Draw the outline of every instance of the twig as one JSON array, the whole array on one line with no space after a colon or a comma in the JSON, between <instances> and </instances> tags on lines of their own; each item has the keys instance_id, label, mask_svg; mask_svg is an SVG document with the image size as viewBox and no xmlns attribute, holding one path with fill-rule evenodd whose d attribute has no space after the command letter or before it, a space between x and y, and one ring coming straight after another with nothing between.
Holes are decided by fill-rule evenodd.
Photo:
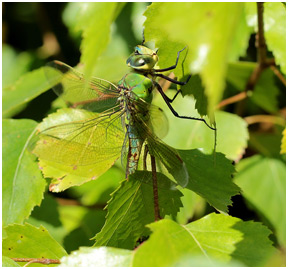
<instances>
[{"instance_id":1,"label":"twig","mask_svg":"<svg viewBox=\"0 0 288 269\"><path fill-rule=\"evenodd\" d=\"M242 92L236 95L223 100L217 105L217 108L220 108L230 104L238 102L246 98L247 96L247 92L245 91L243 92Z\"/></svg>"},{"instance_id":2,"label":"twig","mask_svg":"<svg viewBox=\"0 0 288 269\"><path fill-rule=\"evenodd\" d=\"M279 70L273 65L270 66L271 69L274 73L285 86L286 86L286 80Z\"/></svg>"},{"instance_id":3,"label":"twig","mask_svg":"<svg viewBox=\"0 0 288 269\"><path fill-rule=\"evenodd\" d=\"M267 52L266 42L264 34L264 22L263 17L264 7L262 2L258 2L257 5L258 30L256 37L256 47L258 48L257 53L257 65L250 76L248 80L244 91L236 95L223 100L218 104L218 108L234 103L244 100L248 96L249 96L248 92L253 90L262 72L268 67L270 67L278 78L280 79L282 83L286 86L286 80L275 66L275 59L270 59L266 58Z\"/></svg>"},{"instance_id":4,"label":"twig","mask_svg":"<svg viewBox=\"0 0 288 269\"><path fill-rule=\"evenodd\" d=\"M151 160L152 175L153 185L153 191L154 203L154 207L155 221L157 221L161 219L159 205L158 188L157 183L157 179L156 166L155 157L151 155L150 154Z\"/></svg>"},{"instance_id":5,"label":"twig","mask_svg":"<svg viewBox=\"0 0 288 269\"><path fill-rule=\"evenodd\" d=\"M13 261L18 262L26 262L28 263L24 266L26 266L32 263L37 263L49 265L50 264L59 264L61 263L59 259L53 259L37 258L11 258Z\"/></svg>"},{"instance_id":6,"label":"twig","mask_svg":"<svg viewBox=\"0 0 288 269\"><path fill-rule=\"evenodd\" d=\"M277 116L265 115L252 115L254 116L249 116L244 118L244 119L249 125L261 122L276 124L283 126L285 126L285 120L281 117Z\"/></svg>"}]
</instances>

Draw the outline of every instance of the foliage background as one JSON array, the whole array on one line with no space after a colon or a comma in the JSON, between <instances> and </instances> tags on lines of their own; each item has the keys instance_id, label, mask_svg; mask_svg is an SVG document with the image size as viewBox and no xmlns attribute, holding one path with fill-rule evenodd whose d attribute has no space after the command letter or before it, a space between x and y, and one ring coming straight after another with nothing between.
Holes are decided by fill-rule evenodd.
<instances>
[{"instance_id":1,"label":"foliage background","mask_svg":"<svg viewBox=\"0 0 288 269\"><path fill-rule=\"evenodd\" d=\"M80 67L87 76L94 75L116 83L128 70L125 63L134 46L142 42L143 23L145 19L143 11L148 18L145 23L145 37L147 41L155 40L155 47L159 48L160 66L167 67L174 63L177 51L189 45L184 64L175 71L175 75L183 81L189 72L194 74L189 84L182 89L186 98L178 97L173 105L181 115L209 114L220 101L243 92L257 61L256 34L256 3L238 6L221 6L210 3L191 6L155 3L145 12L150 3L134 3L98 3L94 5L70 3L3 3L2 69L3 105L3 213L4 239L3 244L4 264L12 266L12 260L6 257L20 257L19 253L41 240L46 242L47 248L39 251L39 255L44 256L52 249L54 254L48 258L59 258L83 246L91 246L96 242L90 239L100 232L105 222L106 213L103 209L124 176L119 162L96 181L92 181L57 194L48 192L46 183L37 168L32 168L33 160L27 156L25 163L19 166L19 156L25 155L22 150L32 130L42 119L62 105L48 85L40 69L47 62L54 59L60 60L72 66L82 63ZM241 195L232 196L232 203L225 200L229 215L243 220L261 222L272 231L270 239L278 250L268 261L263 258L261 265L280 266L284 264L285 234L285 153L280 151L285 126L286 96L285 87L270 67L261 73L248 98L222 107L215 115L218 131L217 150L234 162L237 170L233 181L242 189ZM187 123L173 117L159 96L155 95L154 102L164 110L168 118L170 129L164 141L175 148L184 149L202 148L203 153L210 153L213 146L213 132L196 122ZM118 255L118 265L149 266L156 262L160 266L202 264L204 257L182 250L165 265L168 256L158 253L157 259L149 260L149 249L142 248L135 254L135 261L131 263L131 253L122 246L121 250L105 248L100 251L82 248L81 253L91 253L93 257L100 255L104 265L111 265L110 255ZM275 57L277 67L285 77L286 70L285 17L286 6L280 3L265 3L264 8L265 35L268 47L268 57ZM210 199L184 188L181 200L184 206L174 219L181 224L191 223L190 229L196 229L198 219L206 229L204 216L209 216L216 227L207 226L206 237L209 229L217 229L217 215L209 214L217 211ZM146 247L158 249L157 241L164 236L161 231L169 233L175 228L169 220L151 225L153 236ZM21 233L30 239L13 254L7 250ZM232 256L231 265L256 265L246 260L237 260L237 256ZM230 222L236 225L237 219L226 219L219 219L219 227ZM209 25L211 14L220 15L216 23ZM48 230L49 236L40 239L40 229ZM217 260L211 253L213 263L222 265L223 259ZM210 168L206 160L200 172ZM202 46L203 42L212 47L209 51ZM211 32L207 32L203 22L207 22ZM267 231L257 226L259 231L268 236ZM252 251L269 243L263 241L263 245L256 245ZM207 98L202 98L204 88ZM175 9L182 15L175 15ZM99 14L98 18L93 20L95 14ZM173 87L168 95L177 89ZM197 102L188 96L192 94ZM21 171L21 177L14 171ZM221 32L221 41L217 38ZM177 246L177 240L171 244ZM61 245L56 245L54 239Z\"/></svg>"}]
</instances>

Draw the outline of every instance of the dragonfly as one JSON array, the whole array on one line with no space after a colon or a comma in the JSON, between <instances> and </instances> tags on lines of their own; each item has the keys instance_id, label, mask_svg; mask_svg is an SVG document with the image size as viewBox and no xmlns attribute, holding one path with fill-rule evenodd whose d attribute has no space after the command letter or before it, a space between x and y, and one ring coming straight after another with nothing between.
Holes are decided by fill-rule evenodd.
<instances>
[{"instance_id":1,"label":"dragonfly","mask_svg":"<svg viewBox=\"0 0 288 269\"><path fill-rule=\"evenodd\" d=\"M161 139L167 132L167 119L163 111L152 103L153 96L152 92L156 89L161 95L174 116L185 119L198 120L204 122L210 129L215 130L204 119L179 115L173 108L172 103L180 91L179 89L173 98L168 97L157 81L158 77L179 85L184 85L189 81L190 75L184 83L166 76L162 73L176 68L178 63L180 54L185 48L178 52L175 64L167 68L157 69L155 67L159 59L156 51L142 45L137 46L126 62L131 69L116 85L106 80L94 77L88 78L71 67L59 61L55 61L48 63L45 69L46 77L53 86L54 92L63 99L70 108L62 115L63 122L53 125L53 117L47 128L45 124L39 129L37 136L38 141L33 151L36 156L58 170L65 166L66 172L79 176L84 172L91 180L97 178L107 170L121 157L122 163L125 168L126 179L137 170L143 147L162 164L181 186L185 186L188 181L188 174L185 164L176 150L164 143ZM67 175L62 173L58 183Z\"/></svg>"}]
</instances>

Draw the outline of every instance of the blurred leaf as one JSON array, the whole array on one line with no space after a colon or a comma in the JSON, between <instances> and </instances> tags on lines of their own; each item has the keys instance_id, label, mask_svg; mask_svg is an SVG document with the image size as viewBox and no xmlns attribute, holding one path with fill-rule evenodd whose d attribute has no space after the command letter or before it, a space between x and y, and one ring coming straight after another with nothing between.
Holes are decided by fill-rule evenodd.
<instances>
[{"instance_id":1,"label":"blurred leaf","mask_svg":"<svg viewBox=\"0 0 288 269\"><path fill-rule=\"evenodd\" d=\"M153 104L157 105L163 109L169 121L169 131L167 135L163 140L165 142L169 145L175 148L182 149L201 148L206 153L210 153L213 151L215 140L214 135L214 131L210 129L202 122L193 120L181 119L174 116L164 102L161 96L157 95L153 102ZM227 158L234 160L241 158L247 146L248 134L247 124L243 119L236 115L222 111L217 111L215 115L217 130L217 143L216 150L225 154ZM194 101L191 97L185 96L185 98L177 97L172 104L172 105L179 115L199 117L195 110L191 110L194 106ZM171 96L171 92L167 95Z\"/></svg>"},{"instance_id":2,"label":"blurred leaf","mask_svg":"<svg viewBox=\"0 0 288 269\"><path fill-rule=\"evenodd\" d=\"M280 65L281 71L286 75L286 7L283 3L277 2L279 3L264 3L264 26L265 36L268 47L269 50L273 52L277 64Z\"/></svg>"},{"instance_id":3,"label":"blurred leaf","mask_svg":"<svg viewBox=\"0 0 288 269\"><path fill-rule=\"evenodd\" d=\"M83 3L79 2L69 2L65 7L65 8L62 14L62 19L65 24L69 30L70 35L75 38L77 38L79 37L81 33L79 27L77 30L77 19L76 19L80 12L83 6Z\"/></svg>"},{"instance_id":4,"label":"blurred leaf","mask_svg":"<svg viewBox=\"0 0 288 269\"><path fill-rule=\"evenodd\" d=\"M79 247L84 246L92 246L94 242L90 239L97 233L99 233L104 224L105 220L105 212L102 210L89 209L85 215L84 215L79 224L79 227L71 231L64 239L64 246L66 251L68 252L79 249ZM65 216L74 219L76 214L70 210L69 214L71 215L67 216L67 210Z\"/></svg>"},{"instance_id":5,"label":"blurred leaf","mask_svg":"<svg viewBox=\"0 0 288 269\"><path fill-rule=\"evenodd\" d=\"M3 97L2 101L3 105L2 109L3 117L11 117L21 111L26 104L44 92L50 89L50 85L43 72L44 68L40 68L25 74L21 77L13 84L3 89Z\"/></svg>"},{"instance_id":6,"label":"blurred leaf","mask_svg":"<svg viewBox=\"0 0 288 269\"><path fill-rule=\"evenodd\" d=\"M80 227L81 225L81 223L85 216L89 211L89 209L85 207L81 206L71 205L60 205L59 208L60 220L62 224L68 232L70 232Z\"/></svg>"},{"instance_id":7,"label":"blurred leaf","mask_svg":"<svg viewBox=\"0 0 288 269\"><path fill-rule=\"evenodd\" d=\"M209 257L209 259L203 259L203 256L199 255L188 255L182 257L173 264L173 267L198 267L196 268L203 267L244 267L244 264L234 259L229 260L231 261L226 262L220 261L215 258Z\"/></svg>"},{"instance_id":8,"label":"blurred leaf","mask_svg":"<svg viewBox=\"0 0 288 269\"><path fill-rule=\"evenodd\" d=\"M69 144L70 148L67 147L66 139L70 138L65 135L79 127L76 125L63 125L74 122L94 119L98 114L84 110L67 108L59 110L55 113L51 114L38 126L40 132L50 127L54 127L49 129L51 133L40 135L39 139L40 139L33 150L34 154L39 158L39 164L45 177L51 177L53 179L50 185L50 190L54 192L60 192L72 186L77 186L97 178L109 169L120 156L121 152L121 147L124 140L124 134L123 130L113 129L113 138L109 138L114 141L115 145L119 145L119 154L109 155L109 157L101 162L97 162L97 156L94 154L101 154L101 151L93 151L95 159L92 159L88 165L70 165L78 157L74 154L84 150L88 139L93 143L105 134L106 128L104 125L98 126L97 133L94 128L87 129L87 133L79 132L82 136L78 135L77 139L77 143L73 139L74 142ZM58 150L65 147L65 159L61 160L55 158L55 147L58 147ZM64 136L65 139L58 140L54 137L62 138ZM109 125L113 127L114 121ZM93 140L91 140L91 134L93 134ZM58 129L54 126L60 126ZM111 133L108 137L112 137ZM87 157L91 158L91 154ZM90 129L91 133L88 133Z\"/></svg>"},{"instance_id":9,"label":"blurred leaf","mask_svg":"<svg viewBox=\"0 0 288 269\"><path fill-rule=\"evenodd\" d=\"M123 5L120 3L105 2L101 3L91 3L82 3L82 7L79 14L77 18L77 27L83 31L82 35L83 39L81 45L81 63L85 64L84 74L90 78L94 70L97 59L105 49L109 42L111 25L113 21L119 13Z\"/></svg>"},{"instance_id":10,"label":"blurred leaf","mask_svg":"<svg viewBox=\"0 0 288 269\"><path fill-rule=\"evenodd\" d=\"M30 217L25 222L26 224L26 222L36 227L40 227L41 225L46 228L53 238L58 241L59 244L63 244L63 240L67 233L67 230L63 226L59 218L59 215L58 204L55 199L55 198L50 195L46 194L42 202L40 207L35 207Z\"/></svg>"},{"instance_id":11,"label":"blurred leaf","mask_svg":"<svg viewBox=\"0 0 288 269\"><path fill-rule=\"evenodd\" d=\"M178 224L187 224L196 214L196 219L199 215L203 215L205 208L206 203L204 199L196 194L196 193L188 189L182 189L181 191L183 195L181 199L183 205L177 215L176 219Z\"/></svg>"},{"instance_id":12,"label":"blurred leaf","mask_svg":"<svg viewBox=\"0 0 288 269\"><path fill-rule=\"evenodd\" d=\"M270 231L264 226L259 223L249 222L244 222L237 218L213 213L199 220L183 226L176 223L170 220L162 220L148 225L153 232L149 239L137 248L134 257L133 266L149 267L150 266L172 266L182 257L193 255L200 255L204 260L215 259L220 262L229 262L232 258L243 263L247 266L261 266L265 261L274 251L272 243L268 238Z\"/></svg>"},{"instance_id":13,"label":"blurred leaf","mask_svg":"<svg viewBox=\"0 0 288 269\"><path fill-rule=\"evenodd\" d=\"M275 227L277 239L279 240L280 244L285 245L286 213L286 203L285 199L286 195L286 187L285 176L286 172L285 165L282 161L270 158L265 158L259 155L258 155L241 160L237 166L238 172L235 177L235 182L240 186L243 191L243 196L259 211L261 215L265 216L272 224Z\"/></svg>"},{"instance_id":14,"label":"blurred leaf","mask_svg":"<svg viewBox=\"0 0 288 269\"><path fill-rule=\"evenodd\" d=\"M226 159L224 155L220 153L216 153L215 155L204 155L201 151L197 150L178 150L179 154L186 165L190 179L186 187L206 199L209 204L220 211L227 212L228 206L232 204L231 197L232 196L240 193L240 189L237 185L232 182L232 175L235 171L234 167L228 159Z\"/></svg>"},{"instance_id":15,"label":"blurred leaf","mask_svg":"<svg viewBox=\"0 0 288 269\"><path fill-rule=\"evenodd\" d=\"M154 211L152 181L152 176L151 172L145 171L136 171L136 173L130 176L128 181L124 180L118 189L113 193L112 197L107 206L108 212L106 218L106 222L102 230L94 238L96 241L95 246L110 246L133 249L140 236L147 235L148 231L145 225L154 221L155 220ZM169 215L176 216L177 213L182 205L180 200L181 192L176 189L176 185L161 173L157 173L159 203L161 216Z\"/></svg>"},{"instance_id":16,"label":"blurred leaf","mask_svg":"<svg viewBox=\"0 0 288 269\"><path fill-rule=\"evenodd\" d=\"M82 204L86 206L91 206L97 204L105 204L110 198L110 194L119 186L119 182L125 178L125 174L124 174L123 170L116 167L112 167L96 180L91 181L77 187L73 187L69 189L69 193L70 193L74 196L78 197Z\"/></svg>"},{"instance_id":17,"label":"blurred leaf","mask_svg":"<svg viewBox=\"0 0 288 269\"><path fill-rule=\"evenodd\" d=\"M55 259L59 259L67 254L65 250L53 239L44 227L37 228L29 224L21 225L15 224L7 227L5 230L7 234L7 237L3 239L2 248L2 252L4 256L16 258L40 258ZM46 265L42 264L37 264L37 266L46 267ZM23 265L25 263L18 263ZM55 264L49 266L56 266Z\"/></svg>"},{"instance_id":18,"label":"blurred leaf","mask_svg":"<svg viewBox=\"0 0 288 269\"><path fill-rule=\"evenodd\" d=\"M282 134L283 136L281 142L281 147L280 154L285 154L286 152L286 128L285 128Z\"/></svg>"},{"instance_id":19,"label":"blurred leaf","mask_svg":"<svg viewBox=\"0 0 288 269\"><path fill-rule=\"evenodd\" d=\"M68 256L62 258L60 267L131 267L131 262L133 258L133 252L128 250L122 249L118 249L110 247L103 247L89 248L81 247L78 251L74 251Z\"/></svg>"},{"instance_id":20,"label":"blurred leaf","mask_svg":"<svg viewBox=\"0 0 288 269\"><path fill-rule=\"evenodd\" d=\"M279 93L278 87L276 87L274 79L274 72L270 69L265 69L261 74L253 90L249 96L253 102L263 109L271 113L278 112L278 102L277 97ZM251 62L237 62L229 64L227 75L227 81L231 83L234 86L240 91L244 91L246 87L246 84L248 80L256 66L256 64Z\"/></svg>"},{"instance_id":21,"label":"blurred leaf","mask_svg":"<svg viewBox=\"0 0 288 269\"><path fill-rule=\"evenodd\" d=\"M5 256L2 256L2 267L22 267L19 265L11 259Z\"/></svg>"},{"instance_id":22,"label":"blurred leaf","mask_svg":"<svg viewBox=\"0 0 288 269\"><path fill-rule=\"evenodd\" d=\"M278 158L281 156L279 152L279 150L281 142L281 133L276 132L270 133L256 132L250 132L249 147L253 149L257 152L267 157L271 157Z\"/></svg>"},{"instance_id":23,"label":"blurred leaf","mask_svg":"<svg viewBox=\"0 0 288 269\"><path fill-rule=\"evenodd\" d=\"M2 191L3 196L2 203L2 225L5 226L12 223L22 223L30 214L35 205L40 205L45 187L46 183L42 176L34 158L31 153L27 151L27 145L34 131L37 124L31 120L3 120L2 124L3 132L3 167L5 168L3 171Z\"/></svg>"},{"instance_id":24,"label":"blurred leaf","mask_svg":"<svg viewBox=\"0 0 288 269\"><path fill-rule=\"evenodd\" d=\"M17 54L17 52L10 46L4 43L2 46L2 66L5 67L2 71L2 88L4 88L8 86L18 80L18 78L26 72L28 71L32 56L28 52L24 52Z\"/></svg>"},{"instance_id":25,"label":"blurred leaf","mask_svg":"<svg viewBox=\"0 0 288 269\"><path fill-rule=\"evenodd\" d=\"M168 55L174 55L177 51L174 45L174 54L170 53L171 45L170 41L184 44L189 46L186 62L191 73L199 72L205 87L205 93L208 98L209 112L209 116L221 98L225 87L225 78L228 61L236 60L239 56L245 53L250 34L250 31L246 23L244 3L200 3L154 3L150 5L145 13L147 19L144 24L145 28L145 36L147 40L154 40L157 47L161 48L161 53ZM160 59L163 56L159 54ZM165 67L169 67L168 63Z\"/></svg>"}]
</instances>

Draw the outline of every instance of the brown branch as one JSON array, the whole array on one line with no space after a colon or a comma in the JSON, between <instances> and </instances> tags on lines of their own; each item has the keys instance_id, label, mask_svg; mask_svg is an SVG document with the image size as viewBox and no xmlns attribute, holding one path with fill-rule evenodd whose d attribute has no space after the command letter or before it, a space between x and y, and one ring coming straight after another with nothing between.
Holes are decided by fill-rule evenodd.
<instances>
[{"instance_id":1,"label":"brown branch","mask_svg":"<svg viewBox=\"0 0 288 269\"><path fill-rule=\"evenodd\" d=\"M277 124L283 126L285 126L285 119L281 118L283 117L268 115L252 115L254 116L249 116L244 118L244 119L249 125L257 123L268 123Z\"/></svg>"},{"instance_id":2,"label":"brown branch","mask_svg":"<svg viewBox=\"0 0 288 269\"><path fill-rule=\"evenodd\" d=\"M245 91L243 92L242 92L236 95L223 100L217 105L217 108L220 108L230 104L238 102L246 98L247 96L247 92Z\"/></svg>"},{"instance_id":3,"label":"brown branch","mask_svg":"<svg viewBox=\"0 0 288 269\"><path fill-rule=\"evenodd\" d=\"M155 221L157 221L161 219L160 213L159 202L158 192L157 179L156 166L155 157L151 155L150 154L151 160L152 175L153 185L153 191L154 203L154 207Z\"/></svg>"},{"instance_id":4,"label":"brown branch","mask_svg":"<svg viewBox=\"0 0 288 269\"><path fill-rule=\"evenodd\" d=\"M32 263L37 263L49 265L50 264L59 264L61 263L59 259L53 259L37 258L11 258L13 261L18 262L26 262L28 263L24 266L26 266Z\"/></svg>"},{"instance_id":5,"label":"brown branch","mask_svg":"<svg viewBox=\"0 0 288 269\"><path fill-rule=\"evenodd\" d=\"M286 86L286 80L285 78L281 73L276 67L277 66L271 65L270 67L271 69L274 73L285 86Z\"/></svg>"},{"instance_id":6,"label":"brown branch","mask_svg":"<svg viewBox=\"0 0 288 269\"><path fill-rule=\"evenodd\" d=\"M257 2L257 9L258 27L258 35L257 33L258 41L258 62L260 66L266 63L266 54L267 53L266 48L266 43L264 35L264 21L263 17L264 9L264 3L262 2Z\"/></svg>"},{"instance_id":7,"label":"brown branch","mask_svg":"<svg viewBox=\"0 0 288 269\"><path fill-rule=\"evenodd\" d=\"M261 74L266 68L270 67L278 78L280 79L282 83L286 86L286 80L275 66L275 59L269 59L266 57L267 53L267 49L266 42L264 34L264 22L263 17L264 7L262 2L258 2L257 5L258 30L256 37L256 47L258 48L257 53L257 65L250 76L246 84L244 92L242 92L236 95L223 100L218 104L217 108L220 108L229 104L235 103L241 101L245 99L249 96L249 91L253 91L256 84L259 79Z\"/></svg>"}]
</instances>

